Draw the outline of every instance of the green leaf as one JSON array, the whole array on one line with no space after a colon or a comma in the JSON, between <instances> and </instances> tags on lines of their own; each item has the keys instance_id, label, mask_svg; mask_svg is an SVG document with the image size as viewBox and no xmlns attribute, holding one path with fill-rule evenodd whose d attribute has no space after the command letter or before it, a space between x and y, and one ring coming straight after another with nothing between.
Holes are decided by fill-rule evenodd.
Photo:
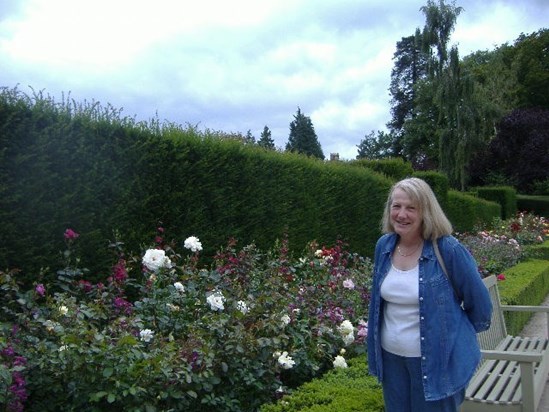
<instances>
[{"instance_id":1,"label":"green leaf","mask_svg":"<svg viewBox=\"0 0 549 412\"><path fill-rule=\"evenodd\" d=\"M105 391L100 391L90 395L90 401L95 402L99 401L99 400L107 395L107 392Z\"/></svg>"},{"instance_id":2,"label":"green leaf","mask_svg":"<svg viewBox=\"0 0 549 412\"><path fill-rule=\"evenodd\" d=\"M111 393L110 392L107 398L108 403L113 403L116 399L116 398L115 394Z\"/></svg>"},{"instance_id":3,"label":"green leaf","mask_svg":"<svg viewBox=\"0 0 549 412\"><path fill-rule=\"evenodd\" d=\"M1 381L5 384L6 388L10 386L12 381L12 377L11 373L7 368L6 366L0 364L0 377Z\"/></svg>"},{"instance_id":4,"label":"green leaf","mask_svg":"<svg viewBox=\"0 0 549 412\"><path fill-rule=\"evenodd\" d=\"M103 370L103 377L108 378L113 375L113 368L109 367L108 367Z\"/></svg>"},{"instance_id":5,"label":"green leaf","mask_svg":"<svg viewBox=\"0 0 549 412\"><path fill-rule=\"evenodd\" d=\"M117 344L118 346L127 345L133 345L137 344L137 339L134 337L130 335L126 335L118 340Z\"/></svg>"}]
</instances>

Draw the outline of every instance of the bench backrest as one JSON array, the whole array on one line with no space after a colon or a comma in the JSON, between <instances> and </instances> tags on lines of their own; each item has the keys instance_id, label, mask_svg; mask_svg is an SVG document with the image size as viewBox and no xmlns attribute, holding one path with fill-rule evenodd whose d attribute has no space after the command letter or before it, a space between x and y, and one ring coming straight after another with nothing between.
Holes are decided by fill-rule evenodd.
<instances>
[{"instance_id":1,"label":"bench backrest","mask_svg":"<svg viewBox=\"0 0 549 412\"><path fill-rule=\"evenodd\" d=\"M507 332L499 295L496 276L492 275L491 276L484 278L483 281L489 292L493 307L491 321L491 325L489 329L483 332L480 332L477 336L481 349L489 350L493 349L507 336Z\"/></svg>"}]
</instances>

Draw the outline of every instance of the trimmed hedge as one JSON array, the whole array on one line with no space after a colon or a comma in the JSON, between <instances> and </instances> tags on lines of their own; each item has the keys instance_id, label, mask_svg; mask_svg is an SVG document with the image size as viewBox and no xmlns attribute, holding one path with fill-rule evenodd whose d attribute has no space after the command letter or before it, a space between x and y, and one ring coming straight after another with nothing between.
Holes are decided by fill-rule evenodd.
<instances>
[{"instance_id":1,"label":"trimmed hedge","mask_svg":"<svg viewBox=\"0 0 549 412\"><path fill-rule=\"evenodd\" d=\"M505 220L515 216L517 209L517 198L516 191L513 187L503 186L497 187L482 187L476 188L477 195L481 198L499 203L501 206L501 218Z\"/></svg>"},{"instance_id":2,"label":"trimmed hedge","mask_svg":"<svg viewBox=\"0 0 549 412\"><path fill-rule=\"evenodd\" d=\"M198 236L204 246L203 256L211 256L232 237L242 244L255 243L260 249L269 250L277 239L287 236L292 250L300 252L311 240L330 245L340 237L349 243L349 248L365 256L370 256L380 232L379 224L391 180L368 169L349 166L343 162L326 162L294 154L269 151L209 132L200 133L191 127L136 123L131 118L121 118L119 111L94 104L57 103L40 95L30 98L17 91L3 89L0 95L0 174L2 181L0 189L0 268L20 268L29 280L37 281L41 268L63 268L63 232L69 227L80 234L77 253L81 258L81 266L91 270L90 280L105 279L114 258L105 246L114 239L124 242L127 250L138 252L147 247L139 243L148 238L153 242L159 224L165 229L166 241L181 242L190 235Z\"/></svg>"},{"instance_id":3,"label":"trimmed hedge","mask_svg":"<svg viewBox=\"0 0 549 412\"><path fill-rule=\"evenodd\" d=\"M441 173L433 171L418 171L414 172L413 176L422 179L428 183L431 187L441 206L445 210L447 210L448 204L448 200L449 182L447 176Z\"/></svg>"},{"instance_id":4,"label":"trimmed hedge","mask_svg":"<svg viewBox=\"0 0 549 412\"><path fill-rule=\"evenodd\" d=\"M313 380L301 386L290 395L284 397L275 404L262 405L260 412L347 412L366 411L375 412L384 410L382 390L376 378L368 374L365 356L347 360L349 367L344 369L332 369L321 378Z\"/></svg>"},{"instance_id":5,"label":"trimmed hedge","mask_svg":"<svg viewBox=\"0 0 549 412\"><path fill-rule=\"evenodd\" d=\"M411 163L405 161L401 158L391 158L389 159L360 159L351 161L348 163L354 166L364 167L385 175L395 181L398 181L410 176L414 173L413 168Z\"/></svg>"},{"instance_id":6,"label":"trimmed hedge","mask_svg":"<svg viewBox=\"0 0 549 412\"><path fill-rule=\"evenodd\" d=\"M529 245L528 244L527 251L528 256L534 259L541 259L548 260L549 262L549 240L548 240L541 244L537 244Z\"/></svg>"},{"instance_id":7,"label":"trimmed hedge","mask_svg":"<svg viewBox=\"0 0 549 412\"><path fill-rule=\"evenodd\" d=\"M521 195L517 195L517 206L518 210L522 211L526 211L540 216L549 217L549 196L535 196Z\"/></svg>"},{"instance_id":8,"label":"trimmed hedge","mask_svg":"<svg viewBox=\"0 0 549 412\"><path fill-rule=\"evenodd\" d=\"M492 202L482 199L460 192L451 189L448 193L448 203L445 211L457 232L466 232L473 231L476 227L486 225L486 223L490 223L496 218L501 216L501 207L498 203Z\"/></svg>"},{"instance_id":9,"label":"trimmed hedge","mask_svg":"<svg viewBox=\"0 0 549 412\"><path fill-rule=\"evenodd\" d=\"M500 292L500 297L502 304L515 305L540 305L549 293L549 260L532 259L518 264L504 272L505 280L498 283L498 287ZM505 312L506 325L509 334L515 335L519 334L531 317L532 312L513 312Z\"/></svg>"}]
</instances>

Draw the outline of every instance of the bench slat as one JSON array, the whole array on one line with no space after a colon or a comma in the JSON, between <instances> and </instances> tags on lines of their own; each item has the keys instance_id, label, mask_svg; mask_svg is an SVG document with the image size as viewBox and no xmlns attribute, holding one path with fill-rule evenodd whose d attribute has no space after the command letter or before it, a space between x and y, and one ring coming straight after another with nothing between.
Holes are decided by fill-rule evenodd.
<instances>
[{"instance_id":1,"label":"bench slat","mask_svg":"<svg viewBox=\"0 0 549 412\"><path fill-rule=\"evenodd\" d=\"M492 324L489 330L482 332L477 335L483 358L476 372L466 390L466 399L463 405L462 411L524 411L538 405L549 373L549 342L548 338L532 337L514 337L507 334L502 310L513 310L513 306L505 305L504 309L500 303L495 275L483 280L489 291L493 306ZM522 306L517 309L522 311L534 308L534 311L548 312L549 308L531 307ZM524 388L520 373L524 373L531 378L526 380L528 385ZM526 388L527 394L522 392Z\"/></svg>"}]
</instances>

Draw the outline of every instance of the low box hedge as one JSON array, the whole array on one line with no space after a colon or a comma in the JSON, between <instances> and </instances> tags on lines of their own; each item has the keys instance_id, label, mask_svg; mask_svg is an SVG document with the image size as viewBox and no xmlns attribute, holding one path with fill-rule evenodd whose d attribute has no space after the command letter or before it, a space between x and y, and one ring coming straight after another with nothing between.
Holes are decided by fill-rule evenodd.
<instances>
[{"instance_id":1,"label":"low box hedge","mask_svg":"<svg viewBox=\"0 0 549 412\"><path fill-rule=\"evenodd\" d=\"M499 282L498 286L500 293L500 297L502 304L515 305L540 305L549 293L549 260L534 259L520 263L509 269L504 272L505 280ZM518 335L532 316L532 312L506 312L505 317L508 333L512 335Z\"/></svg>"},{"instance_id":2,"label":"low box hedge","mask_svg":"<svg viewBox=\"0 0 549 412\"><path fill-rule=\"evenodd\" d=\"M347 360L348 368L336 368L328 372L321 378L313 380L301 386L290 395L285 396L275 404L266 404L261 407L260 412L329 412L384 411L384 404L382 390L376 378L368 374L365 355Z\"/></svg>"}]
</instances>

